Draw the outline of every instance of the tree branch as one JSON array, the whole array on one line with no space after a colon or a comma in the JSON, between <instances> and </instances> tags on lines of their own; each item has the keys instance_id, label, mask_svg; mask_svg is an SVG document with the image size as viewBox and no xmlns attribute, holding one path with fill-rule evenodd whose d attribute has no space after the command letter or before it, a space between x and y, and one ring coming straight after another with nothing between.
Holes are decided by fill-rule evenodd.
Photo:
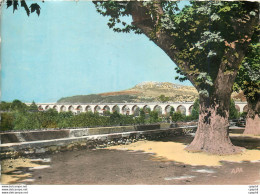
<instances>
[{"instance_id":1,"label":"tree branch","mask_svg":"<svg viewBox=\"0 0 260 194\"><path fill-rule=\"evenodd\" d=\"M177 56L180 51L179 51L176 46L174 50L171 46L175 45L173 40L169 34L168 34L164 31L159 30L155 32L156 27L158 24L159 18L155 19L154 21L149 12L149 8L144 6L141 2L131 2L131 6L130 13L132 16L133 21L132 24L136 26L138 28L158 46L166 53L179 68L185 72L187 72L191 70L189 66L189 61L185 61L184 63L180 64L177 63ZM157 1L154 5L155 5L158 17L159 17L164 14L163 10L160 3L162 1L158 0ZM195 82L195 75L189 75L187 74L186 76L197 89L199 89Z\"/></svg>"}]
</instances>

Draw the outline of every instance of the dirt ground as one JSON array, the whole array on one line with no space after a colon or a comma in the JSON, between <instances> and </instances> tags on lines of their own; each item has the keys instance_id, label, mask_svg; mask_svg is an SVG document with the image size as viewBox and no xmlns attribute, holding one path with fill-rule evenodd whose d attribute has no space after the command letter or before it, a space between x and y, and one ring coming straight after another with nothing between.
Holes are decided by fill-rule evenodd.
<instances>
[{"instance_id":1,"label":"dirt ground","mask_svg":"<svg viewBox=\"0 0 260 194\"><path fill-rule=\"evenodd\" d=\"M243 184L247 185L251 184L255 185L260 184L260 141L259 137L249 136L233 135L231 137L233 144L248 148L243 154L231 156L216 156L194 153L188 153L182 149L193 140L193 136L182 136L165 138L155 141L141 141L129 145L110 147L108 149L86 150L70 151L48 155L43 155L35 159L24 158L2 161L2 176L1 182L4 184L13 184L20 183L44 185L62 184L73 185L136 185L198 185L230 185Z\"/></svg>"}]
</instances>

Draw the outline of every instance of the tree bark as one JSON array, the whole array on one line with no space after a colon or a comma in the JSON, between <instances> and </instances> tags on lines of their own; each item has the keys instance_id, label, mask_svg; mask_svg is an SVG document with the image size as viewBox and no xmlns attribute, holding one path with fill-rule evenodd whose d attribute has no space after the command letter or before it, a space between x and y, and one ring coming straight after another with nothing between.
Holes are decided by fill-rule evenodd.
<instances>
[{"instance_id":1,"label":"tree bark","mask_svg":"<svg viewBox=\"0 0 260 194\"><path fill-rule=\"evenodd\" d=\"M246 121L246 125L244 133L245 134L260 135L260 115L259 117L260 109L260 101L255 102L249 99L247 99L248 103L248 111Z\"/></svg>"},{"instance_id":2,"label":"tree bark","mask_svg":"<svg viewBox=\"0 0 260 194\"><path fill-rule=\"evenodd\" d=\"M233 145L229 137L229 120L228 122L229 111L230 97L223 98L217 102L211 98L206 98L200 95L200 112L198 126L195 136L194 140L192 142L189 146L185 148L187 151L196 152L204 152L212 154L225 155L240 153L242 150L242 148Z\"/></svg>"}]
</instances>

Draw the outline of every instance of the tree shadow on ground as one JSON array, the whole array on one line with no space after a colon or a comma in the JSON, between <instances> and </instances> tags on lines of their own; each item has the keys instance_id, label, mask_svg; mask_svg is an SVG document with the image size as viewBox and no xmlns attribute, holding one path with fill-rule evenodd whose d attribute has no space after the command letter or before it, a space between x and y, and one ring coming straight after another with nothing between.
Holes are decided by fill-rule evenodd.
<instances>
[{"instance_id":1,"label":"tree shadow on ground","mask_svg":"<svg viewBox=\"0 0 260 194\"><path fill-rule=\"evenodd\" d=\"M236 146L243 147L247 149L255 149L260 150L260 138L255 137L243 136L230 136L231 142ZM191 143L194 138L194 135L172 135L170 136L157 139L151 139L154 141L169 142L173 142L182 143L185 145L187 145Z\"/></svg>"},{"instance_id":2,"label":"tree shadow on ground","mask_svg":"<svg viewBox=\"0 0 260 194\"><path fill-rule=\"evenodd\" d=\"M244 147L247 149L255 149L260 150L260 138L255 137L241 136L231 136L230 139L231 137L231 142L235 145L237 146Z\"/></svg>"}]
</instances>

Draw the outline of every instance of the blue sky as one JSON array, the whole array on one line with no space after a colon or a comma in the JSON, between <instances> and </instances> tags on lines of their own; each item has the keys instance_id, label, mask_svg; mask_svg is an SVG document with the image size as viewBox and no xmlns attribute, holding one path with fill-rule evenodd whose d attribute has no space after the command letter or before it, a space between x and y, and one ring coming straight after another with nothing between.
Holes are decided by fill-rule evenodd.
<instances>
[{"instance_id":1,"label":"blue sky","mask_svg":"<svg viewBox=\"0 0 260 194\"><path fill-rule=\"evenodd\" d=\"M98 14L92 2L70 2L46 1L43 3L39 3L41 7L41 13L39 17L34 13L28 17L23 9L20 9L13 14L12 9L3 9L1 28L2 43L1 48L1 100L6 101L11 101L15 99L19 99L26 102L54 102L62 97L122 90L130 88L139 83L145 81L154 81L180 83L174 79L176 74L174 69L175 65L164 52L146 37L142 35L119 33L113 32L106 24L108 19ZM183 85L191 85L190 82L184 82Z\"/></svg>"}]
</instances>

